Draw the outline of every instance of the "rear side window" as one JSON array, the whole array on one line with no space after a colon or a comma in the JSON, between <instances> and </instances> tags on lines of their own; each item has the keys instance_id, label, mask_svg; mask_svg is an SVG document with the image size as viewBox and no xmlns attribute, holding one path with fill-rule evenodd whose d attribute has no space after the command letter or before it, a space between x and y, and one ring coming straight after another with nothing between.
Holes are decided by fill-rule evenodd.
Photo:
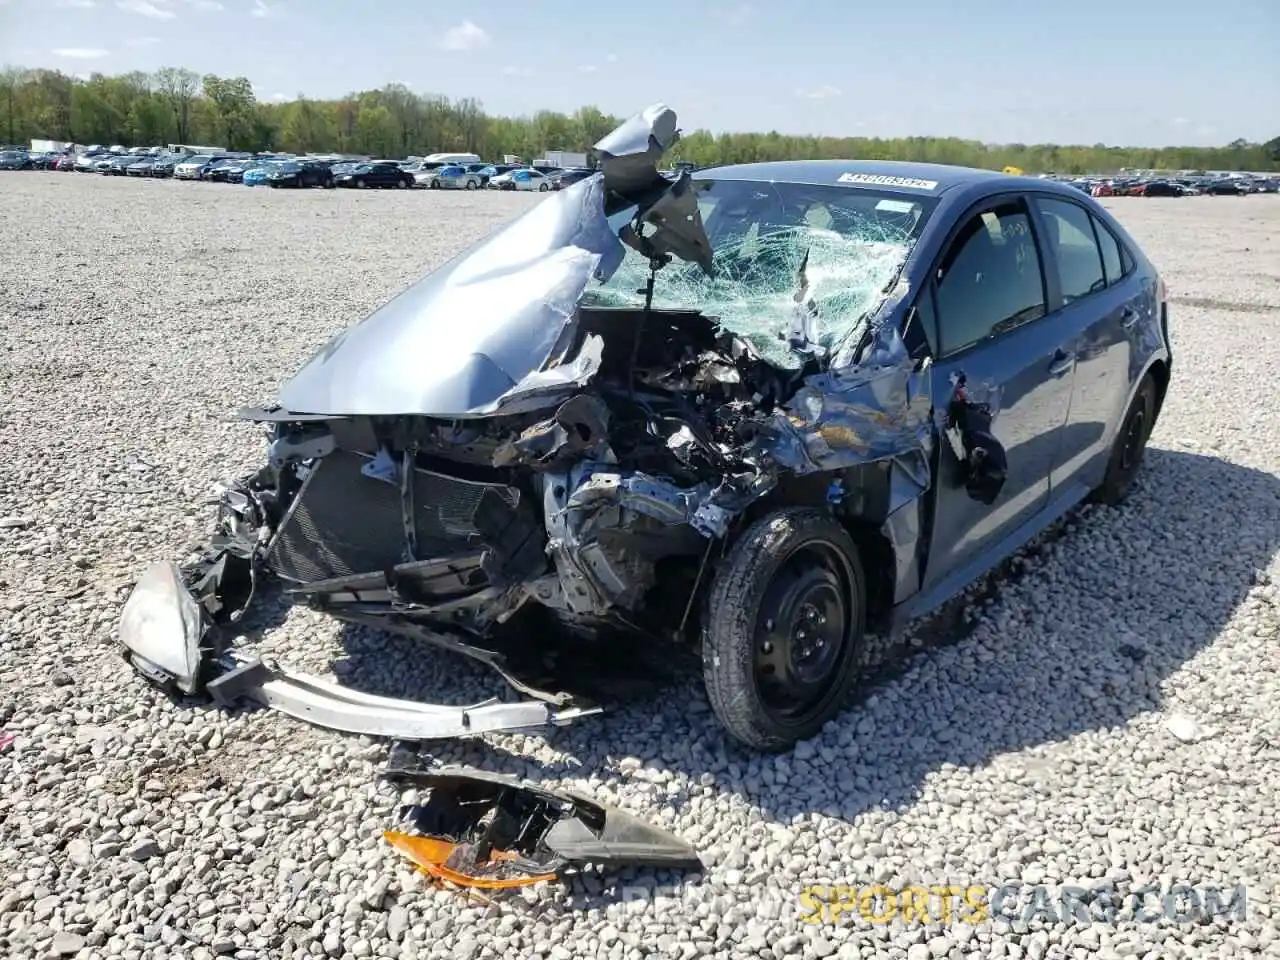
<instances>
[{"instance_id":1,"label":"rear side window","mask_svg":"<svg viewBox=\"0 0 1280 960\"><path fill-rule=\"evenodd\" d=\"M945 254L937 276L935 309L940 352L945 355L1045 315L1043 278L1036 244L1027 210L1021 202L1005 204L974 216L960 231Z\"/></svg>"},{"instance_id":2,"label":"rear side window","mask_svg":"<svg viewBox=\"0 0 1280 960\"><path fill-rule=\"evenodd\" d=\"M1048 235L1048 248L1058 267L1064 302L1069 303L1106 288L1102 257L1095 236L1089 213L1078 205L1064 201L1041 198L1036 201L1042 214Z\"/></svg>"},{"instance_id":3,"label":"rear side window","mask_svg":"<svg viewBox=\"0 0 1280 960\"><path fill-rule=\"evenodd\" d=\"M1096 218L1092 219L1102 257L1105 274L1108 285L1114 284L1120 280L1126 272L1122 264L1121 250L1117 240L1108 228Z\"/></svg>"}]
</instances>

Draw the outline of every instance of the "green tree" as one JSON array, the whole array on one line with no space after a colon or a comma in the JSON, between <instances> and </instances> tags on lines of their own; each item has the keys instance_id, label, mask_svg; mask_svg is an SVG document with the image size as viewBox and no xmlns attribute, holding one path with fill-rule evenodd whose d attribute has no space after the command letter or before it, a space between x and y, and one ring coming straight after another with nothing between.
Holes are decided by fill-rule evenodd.
<instances>
[{"instance_id":1,"label":"green tree","mask_svg":"<svg viewBox=\"0 0 1280 960\"><path fill-rule=\"evenodd\" d=\"M463 150L493 158L512 153L531 161L548 149L587 150L619 122L595 106L584 106L570 114L546 110L527 116L492 116L473 98L452 99L436 93L417 93L397 83L331 100L298 99L280 104L258 104L246 77L199 76L188 70L168 66L153 74L95 75L83 81L52 70L10 66L0 71L0 138L16 143L31 138L72 139L82 143L220 142L238 149L357 152L391 157ZM1105 145L989 144L956 138L924 137L905 138L801 136L777 132L719 132L692 130L675 146L673 158L704 166L772 159L815 158L918 160L993 168L1013 165L1030 172L1088 173L1131 168L1280 170L1280 136L1262 144L1239 139L1221 147L1137 148Z\"/></svg>"}]
</instances>

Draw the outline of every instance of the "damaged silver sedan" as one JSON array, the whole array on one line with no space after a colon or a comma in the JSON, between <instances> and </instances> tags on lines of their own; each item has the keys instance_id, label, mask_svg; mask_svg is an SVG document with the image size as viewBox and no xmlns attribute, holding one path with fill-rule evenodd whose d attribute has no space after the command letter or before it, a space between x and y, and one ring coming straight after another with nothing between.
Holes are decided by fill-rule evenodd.
<instances>
[{"instance_id":1,"label":"damaged silver sedan","mask_svg":"<svg viewBox=\"0 0 1280 960\"><path fill-rule=\"evenodd\" d=\"M675 114L659 104L599 142L600 173L554 195L329 342L282 390L276 407L242 412L271 431L264 469L225 486L214 540L198 559L147 571L126 606L120 635L132 664L157 683L231 702L243 696L337 729L421 739L566 722L599 706L517 666L558 635L601 646L619 635L699 650L711 705L733 736L753 748L777 751L812 735L841 708L863 662L865 633L931 611L1087 497L1117 503L1131 486L1172 369L1163 282L1128 234L1094 201L1056 183L946 166L832 161L765 163L662 175L658 161L677 138ZM391 700L268 668L223 640L268 575L294 597L343 619L401 633L490 663L529 699L453 709Z\"/></svg>"}]
</instances>

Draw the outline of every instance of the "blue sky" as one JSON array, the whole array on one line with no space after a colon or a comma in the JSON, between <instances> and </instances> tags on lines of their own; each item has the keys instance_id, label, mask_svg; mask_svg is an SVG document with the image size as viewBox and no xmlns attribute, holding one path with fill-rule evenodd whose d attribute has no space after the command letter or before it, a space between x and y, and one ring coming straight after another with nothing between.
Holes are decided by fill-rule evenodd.
<instances>
[{"instance_id":1,"label":"blue sky","mask_svg":"<svg viewBox=\"0 0 1280 960\"><path fill-rule=\"evenodd\" d=\"M931 0L868 6L815 0L651 0L644 4L500 0L365 0L0 0L0 63L53 67L80 74L175 66L251 79L260 98L329 97L398 80L416 91L475 97L492 113L526 113L541 108L568 110L589 103L623 116L659 99L677 110L682 127L870 136L955 135L988 141L1135 144L1223 144L1237 137L1263 141L1280 134L1280 3L1275 0L1159 0L998 3L991 0Z\"/></svg>"}]
</instances>

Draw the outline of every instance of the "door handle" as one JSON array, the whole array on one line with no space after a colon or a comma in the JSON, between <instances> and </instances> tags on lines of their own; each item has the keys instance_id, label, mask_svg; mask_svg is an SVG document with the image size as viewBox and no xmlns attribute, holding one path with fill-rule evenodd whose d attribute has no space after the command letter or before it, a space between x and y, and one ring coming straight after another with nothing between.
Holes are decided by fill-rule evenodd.
<instances>
[{"instance_id":1,"label":"door handle","mask_svg":"<svg viewBox=\"0 0 1280 960\"><path fill-rule=\"evenodd\" d=\"M1055 377L1059 377L1065 374L1071 370L1075 361L1075 354L1059 349L1054 354L1048 369L1049 374Z\"/></svg>"},{"instance_id":2,"label":"door handle","mask_svg":"<svg viewBox=\"0 0 1280 960\"><path fill-rule=\"evenodd\" d=\"M1122 312L1121 317L1121 326L1126 330L1131 329L1138 322L1138 312L1131 307L1125 307Z\"/></svg>"}]
</instances>

